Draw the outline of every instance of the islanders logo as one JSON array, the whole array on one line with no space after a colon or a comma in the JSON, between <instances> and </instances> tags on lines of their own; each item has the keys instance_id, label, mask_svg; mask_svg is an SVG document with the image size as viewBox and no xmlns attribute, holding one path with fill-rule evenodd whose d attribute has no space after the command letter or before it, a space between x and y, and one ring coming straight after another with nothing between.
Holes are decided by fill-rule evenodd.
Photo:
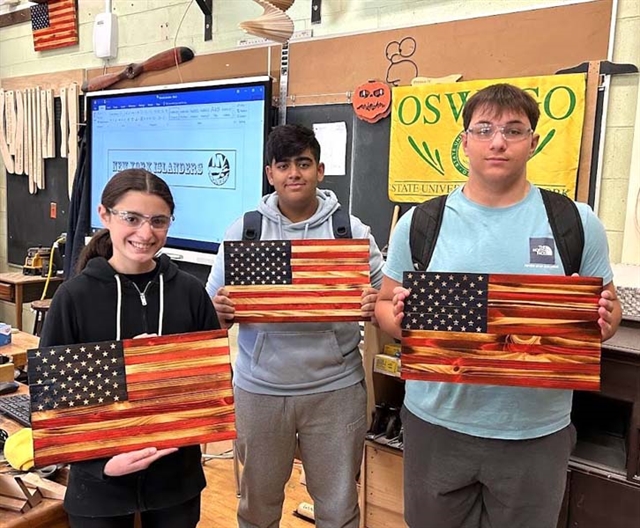
<instances>
[{"instance_id":1,"label":"islanders logo","mask_svg":"<svg viewBox=\"0 0 640 528\"><path fill-rule=\"evenodd\" d=\"M228 158L222 152L216 152L210 159L208 165L208 174L212 183L217 186L221 186L225 184L229 178L230 174L230 163Z\"/></svg>"}]
</instances>

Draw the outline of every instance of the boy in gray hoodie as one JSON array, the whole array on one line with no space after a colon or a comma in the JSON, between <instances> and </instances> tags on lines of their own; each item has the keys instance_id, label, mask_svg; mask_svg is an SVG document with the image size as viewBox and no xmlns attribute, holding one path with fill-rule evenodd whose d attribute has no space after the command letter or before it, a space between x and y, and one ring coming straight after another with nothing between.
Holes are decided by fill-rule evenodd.
<instances>
[{"instance_id":1,"label":"boy in gray hoodie","mask_svg":"<svg viewBox=\"0 0 640 528\"><path fill-rule=\"evenodd\" d=\"M286 483L290 476L297 446L305 469L308 490L314 501L316 525L322 528L356 528L359 524L356 478L360 468L367 424L364 373L359 347L360 335L359 324L355 323L308 323L240 324L238 338L239 351L234 370L234 389L238 438L235 444L243 467L238 518L239 528L273 528L279 526ZM324 166L320 161L320 146L312 130L295 124L276 127L268 138L266 175L275 192L262 198L258 209L262 216L261 240L333 239L332 214L341 207L333 191L317 189L324 176ZM364 289L361 299L363 316L372 317L382 274L382 257L369 228L354 216L350 217L353 238L370 240L370 274L373 287ZM206 286L223 328L233 325L235 309L224 285L224 257L222 244ZM225 240L242 240L244 219L240 218L231 225L225 235Z\"/></svg>"}]
</instances>

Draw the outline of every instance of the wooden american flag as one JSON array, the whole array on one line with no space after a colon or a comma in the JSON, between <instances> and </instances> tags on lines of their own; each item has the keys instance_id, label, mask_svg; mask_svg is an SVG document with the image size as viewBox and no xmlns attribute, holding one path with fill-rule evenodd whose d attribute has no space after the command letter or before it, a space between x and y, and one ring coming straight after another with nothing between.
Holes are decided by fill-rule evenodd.
<instances>
[{"instance_id":1,"label":"wooden american flag","mask_svg":"<svg viewBox=\"0 0 640 528\"><path fill-rule=\"evenodd\" d=\"M405 272L402 285L412 291L405 302L402 332L401 378L412 380L566 389L599 390L601 335L598 320L598 303L603 281L599 278L554 276L431 272Z\"/></svg>"},{"instance_id":2,"label":"wooden american flag","mask_svg":"<svg viewBox=\"0 0 640 528\"><path fill-rule=\"evenodd\" d=\"M42 51L79 44L78 43L77 12L76 0L50 0L30 6L33 39L35 51Z\"/></svg>"},{"instance_id":3,"label":"wooden american flag","mask_svg":"<svg viewBox=\"0 0 640 528\"><path fill-rule=\"evenodd\" d=\"M241 322L261 323L286 322L327 322L364 320L361 313L361 297L363 289L369 285L369 239L309 239L305 240L291 240L241 241L224 243L225 271L225 284L235 305L235 319Z\"/></svg>"},{"instance_id":4,"label":"wooden american flag","mask_svg":"<svg viewBox=\"0 0 640 528\"><path fill-rule=\"evenodd\" d=\"M227 330L210 331L117 341L39 348L28 351L29 386L36 467L106 457L147 447L169 448L235 438L234 411Z\"/></svg>"}]
</instances>

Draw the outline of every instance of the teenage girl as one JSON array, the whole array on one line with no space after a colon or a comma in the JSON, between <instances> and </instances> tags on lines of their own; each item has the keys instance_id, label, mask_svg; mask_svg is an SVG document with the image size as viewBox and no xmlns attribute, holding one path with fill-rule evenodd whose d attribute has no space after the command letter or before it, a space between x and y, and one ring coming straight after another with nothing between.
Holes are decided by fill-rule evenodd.
<instances>
[{"instance_id":1,"label":"teenage girl","mask_svg":"<svg viewBox=\"0 0 640 528\"><path fill-rule=\"evenodd\" d=\"M104 188L98 210L104 229L95 234L79 258L78 275L62 284L54 296L40 339L40 347L125 339L147 334L161 335L218 329L219 323L210 300L202 284L194 277L180 270L166 255L155 256L165 243L174 212L174 202L169 188L163 180L151 173L140 169L128 169L115 175ZM200 518L200 493L205 486L200 447L195 445L177 449L157 449L152 447L107 458L72 464L64 504L72 528L133 528L135 512L141 512L142 528L195 528Z\"/></svg>"}]
</instances>

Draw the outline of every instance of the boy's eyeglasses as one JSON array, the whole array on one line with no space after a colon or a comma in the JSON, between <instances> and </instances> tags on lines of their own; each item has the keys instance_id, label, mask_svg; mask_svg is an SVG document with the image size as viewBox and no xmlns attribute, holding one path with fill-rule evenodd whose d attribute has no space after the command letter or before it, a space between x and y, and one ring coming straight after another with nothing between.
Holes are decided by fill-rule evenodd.
<instances>
[{"instance_id":1,"label":"boy's eyeglasses","mask_svg":"<svg viewBox=\"0 0 640 528\"><path fill-rule=\"evenodd\" d=\"M513 124L504 125L500 126L491 124L478 124L467 129L466 132L470 134L476 139L480 141L491 141L499 130L506 142L518 142L527 138L534 130L523 125Z\"/></svg>"},{"instance_id":2,"label":"boy's eyeglasses","mask_svg":"<svg viewBox=\"0 0 640 528\"><path fill-rule=\"evenodd\" d=\"M119 221L129 227L136 229L140 228L145 222L148 222L152 229L161 230L167 230L175 219L173 215L169 216L163 215L155 215L153 216L140 214L140 213L124 211L120 211L110 208L109 212L117 217Z\"/></svg>"}]
</instances>

